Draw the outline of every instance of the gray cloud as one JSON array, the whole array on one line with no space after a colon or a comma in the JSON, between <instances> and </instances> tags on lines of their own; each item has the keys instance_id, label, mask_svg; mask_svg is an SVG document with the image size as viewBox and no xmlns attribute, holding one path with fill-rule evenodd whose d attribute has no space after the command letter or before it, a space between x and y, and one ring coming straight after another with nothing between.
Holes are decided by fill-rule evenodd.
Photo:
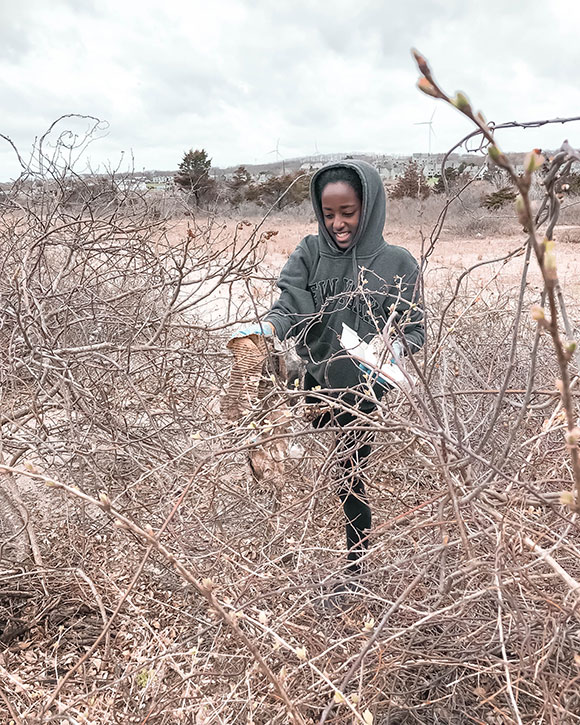
<instances>
[{"instance_id":1,"label":"gray cloud","mask_svg":"<svg viewBox=\"0 0 580 725\"><path fill-rule=\"evenodd\" d=\"M223 0L219 3L177 0L162 4L149 0L103 0L79 3L74 0L33 1L17 4L0 0L0 87L4 109L0 129L24 149L60 114L74 111L93 114L110 121L109 136L90 148L91 163L117 159L121 151L134 152L136 167L173 168L186 148L204 145L217 164L264 161L280 137L280 151L287 156L313 153L315 141L322 152L368 149L396 153L427 150L427 129L414 123L429 119L436 106L434 150L444 150L470 129L468 123L456 113L415 90L416 73L408 49L416 45L429 59L446 90L467 90L475 105L496 121L574 115L580 108L580 90L576 78L576 32L580 9L565 0L516 2L506 6L498 0L475 4L454 0L411 0L395 4L378 0L336 0L332 5L300 0L275 4L265 0ZM579 132L560 128L531 135L512 133L504 138L508 148L556 145L564 136ZM13 160L0 143L0 178L16 172Z\"/></svg>"}]
</instances>

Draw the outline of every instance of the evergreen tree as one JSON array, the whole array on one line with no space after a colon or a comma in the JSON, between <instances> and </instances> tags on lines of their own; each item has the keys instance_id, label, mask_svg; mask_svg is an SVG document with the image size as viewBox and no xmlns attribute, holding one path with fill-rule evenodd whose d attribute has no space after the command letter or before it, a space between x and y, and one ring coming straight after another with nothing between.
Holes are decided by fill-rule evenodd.
<instances>
[{"instance_id":1,"label":"evergreen tree","mask_svg":"<svg viewBox=\"0 0 580 725\"><path fill-rule=\"evenodd\" d=\"M211 195L215 188L215 182L209 175L209 171L211 167L211 160L204 149L198 150L190 149L184 156L178 167L178 172L174 178L176 184L181 188L193 192L197 206L202 199Z\"/></svg>"}]
</instances>

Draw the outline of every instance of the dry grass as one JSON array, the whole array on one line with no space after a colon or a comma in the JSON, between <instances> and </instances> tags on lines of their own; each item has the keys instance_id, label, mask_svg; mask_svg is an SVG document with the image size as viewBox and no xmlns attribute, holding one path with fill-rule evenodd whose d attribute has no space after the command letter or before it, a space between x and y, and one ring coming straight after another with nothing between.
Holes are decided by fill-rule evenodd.
<instances>
[{"instance_id":1,"label":"dry grass","mask_svg":"<svg viewBox=\"0 0 580 725\"><path fill-rule=\"evenodd\" d=\"M456 200L450 206L442 232L450 236L465 238L478 238L490 236L511 236L520 230L511 205L494 212L487 210L482 203L485 196L494 190L493 184L477 180ZM427 199L419 200L410 198L396 199L389 199L387 203L387 217L385 231L387 235L403 230L407 232L422 229L426 232L434 227L445 203L445 196L432 193ZM316 226L311 204L308 200L297 206L287 207L274 215L276 219L294 224L301 223L308 224L312 229ZM246 202L234 210L226 208L220 211L221 215L235 222L241 218L259 219L265 210L255 204ZM565 219L573 218L574 201Z\"/></svg>"},{"instance_id":2,"label":"dry grass","mask_svg":"<svg viewBox=\"0 0 580 725\"><path fill-rule=\"evenodd\" d=\"M483 205L483 198L493 190L492 185L482 181L476 181L462 193L460 197L452 202L447 213L442 232L447 235L464 238L479 238L489 236L510 236L519 230L511 206L494 212L487 210ZM409 198L394 200L390 199L388 203L387 228L421 228L427 232L435 227L446 198L442 195L431 194L428 198L421 201Z\"/></svg>"}]
</instances>

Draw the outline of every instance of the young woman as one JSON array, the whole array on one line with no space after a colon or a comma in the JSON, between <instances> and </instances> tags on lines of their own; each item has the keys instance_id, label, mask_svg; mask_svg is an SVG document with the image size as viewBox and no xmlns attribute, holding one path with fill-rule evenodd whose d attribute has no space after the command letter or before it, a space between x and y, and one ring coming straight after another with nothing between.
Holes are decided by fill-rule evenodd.
<instances>
[{"instance_id":1,"label":"young woman","mask_svg":"<svg viewBox=\"0 0 580 725\"><path fill-rule=\"evenodd\" d=\"M297 351L306 364L305 389L313 391L306 400L311 401L331 398L334 404L313 423L318 427L332 423L339 428L336 454L340 477L338 493L345 512L349 570L356 574L359 570L359 558L364 553L371 524L371 513L365 491L362 467L370 452L371 434L356 429L357 411L370 412L385 389L378 383L373 384L373 395L369 390L369 376L341 344L342 324L347 324L366 343L388 326L394 335L389 343L397 355L418 350L424 342L423 316L417 289L418 265L410 253L402 247L387 244L382 237L386 211L385 191L377 170L365 161L348 160L325 166L314 175L311 182L311 197L318 224L318 234L305 237L290 256L279 277L280 297L259 325L242 333L275 335L280 339L295 337Z\"/></svg>"}]
</instances>

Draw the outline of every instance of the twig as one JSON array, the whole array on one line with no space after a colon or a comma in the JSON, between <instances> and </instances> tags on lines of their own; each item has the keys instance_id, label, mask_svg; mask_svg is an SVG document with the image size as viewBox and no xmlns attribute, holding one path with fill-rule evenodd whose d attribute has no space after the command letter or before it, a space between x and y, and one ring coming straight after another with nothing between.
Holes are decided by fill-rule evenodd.
<instances>
[{"instance_id":1,"label":"twig","mask_svg":"<svg viewBox=\"0 0 580 725\"><path fill-rule=\"evenodd\" d=\"M432 564L430 562L412 581L392 604L384 615L371 636L367 641L343 678L338 689L340 692L344 692L352 677L358 668L363 662L366 655L377 640L392 615L398 610L405 600L417 585L423 578L425 574ZM324 710L319 721L319 725L323 725L326 721L332 710L335 702L332 699L327 705Z\"/></svg>"}]
</instances>

